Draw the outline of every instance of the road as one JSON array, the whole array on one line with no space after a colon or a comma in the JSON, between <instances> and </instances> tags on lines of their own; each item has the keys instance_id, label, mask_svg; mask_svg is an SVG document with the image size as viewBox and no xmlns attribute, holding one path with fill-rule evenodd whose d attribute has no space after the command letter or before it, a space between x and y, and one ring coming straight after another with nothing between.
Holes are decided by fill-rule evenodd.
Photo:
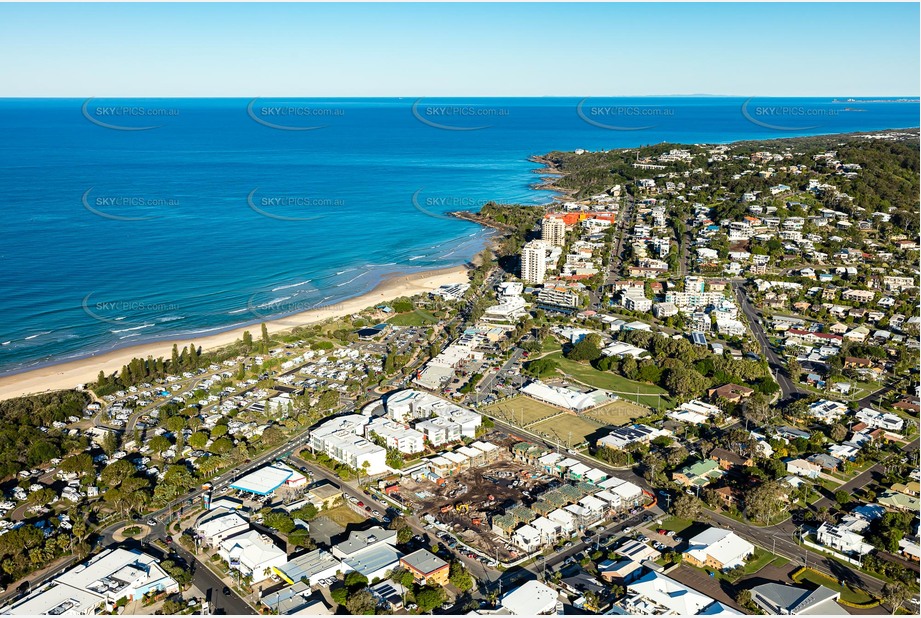
<instances>
[{"instance_id":1,"label":"road","mask_svg":"<svg viewBox=\"0 0 921 618\"><path fill-rule=\"evenodd\" d=\"M193 574L193 583L205 596L211 604L211 613L227 615L253 615L257 613L231 589L229 594L224 594L224 590L227 586L220 578L185 549L175 543L171 546L173 551L181 557L189 566Z\"/></svg>"},{"instance_id":2,"label":"road","mask_svg":"<svg viewBox=\"0 0 921 618\"><path fill-rule=\"evenodd\" d=\"M759 527L741 523L734 519L707 510L701 519L720 527L731 530L741 537L776 554L787 558L796 564L813 568L839 581L843 580L858 586L878 596L886 582L851 568L844 564L815 552L795 540L797 528L790 520L776 526Z\"/></svg>"},{"instance_id":3,"label":"road","mask_svg":"<svg viewBox=\"0 0 921 618\"><path fill-rule=\"evenodd\" d=\"M751 304L738 281L733 281L731 284L736 294L740 307L747 318L752 331L762 350L763 354L768 361L770 367L780 387L781 393L781 402L792 398L796 395L804 392L792 381L787 373L782 360L772 347L761 324L755 307Z\"/></svg>"}]
</instances>

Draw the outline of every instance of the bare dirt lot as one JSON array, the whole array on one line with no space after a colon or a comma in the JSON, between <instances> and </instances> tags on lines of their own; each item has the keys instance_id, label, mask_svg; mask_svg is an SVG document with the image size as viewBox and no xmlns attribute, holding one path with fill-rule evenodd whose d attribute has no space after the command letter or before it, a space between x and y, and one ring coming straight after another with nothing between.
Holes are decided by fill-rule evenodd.
<instances>
[{"instance_id":1,"label":"bare dirt lot","mask_svg":"<svg viewBox=\"0 0 921 618\"><path fill-rule=\"evenodd\" d=\"M515 548L491 532L490 522L493 516L498 515L515 506L528 505L534 502L538 494L559 481L551 478L537 469L513 460L504 453L499 459L484 466L469 469L449 478L440 486L426 478L417 482L405 476L401 483L400 493L416 512L431 515L441 522L453 527L454 533L466 543L491 557L506 560L516 557Z\"/></svg>"}]
</instances>

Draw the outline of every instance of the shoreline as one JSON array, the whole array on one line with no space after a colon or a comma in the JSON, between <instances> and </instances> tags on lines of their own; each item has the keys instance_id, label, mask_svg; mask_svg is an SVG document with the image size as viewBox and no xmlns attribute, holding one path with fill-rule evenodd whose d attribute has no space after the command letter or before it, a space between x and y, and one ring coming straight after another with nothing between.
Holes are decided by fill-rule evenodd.
<instances>
[{"instance_id":1,"label":"shoreline","mask_svg":"<svg viewBox=\"0 0 921 618\"><path fill-rule=\"evenodd\" d=\"M167 339L120 348L95 355L51 364L17 373L0 376L0 401L26 395L73 389L79 384L94 383L101 369L108 373L119 370L134 358L158 357L169 358L174 343L181 346L193 343L205 350L212 350L227 346L242 338L243 331L258 332L257 324L235 327L199 338ZM353 314L378 303L390 301L401 296L409 296L433 290L445 284L467 282L468 265L461 265L407 274L398 273L387 276L370 292L327 306L265 321L270 334L283 333L299 327Z\"/></svg>"}]
</instances>

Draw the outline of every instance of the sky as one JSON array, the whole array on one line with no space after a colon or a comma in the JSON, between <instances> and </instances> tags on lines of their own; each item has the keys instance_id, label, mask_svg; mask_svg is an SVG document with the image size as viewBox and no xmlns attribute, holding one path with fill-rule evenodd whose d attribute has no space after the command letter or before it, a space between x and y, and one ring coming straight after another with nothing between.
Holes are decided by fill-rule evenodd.
<instances>
[{"instance_id":1,"label":"sky","mask_svg":"<svg viewBox=\"0 0 921 618\"><path fill-rule=\"evenodd\" d=\"M753 96L919 96L919 7L918 3L711 4L512 4L0 4L0 97L246 97L255 96L352 97L395 96L609 96L696 94Z\"/></svg>"}]
</instances>

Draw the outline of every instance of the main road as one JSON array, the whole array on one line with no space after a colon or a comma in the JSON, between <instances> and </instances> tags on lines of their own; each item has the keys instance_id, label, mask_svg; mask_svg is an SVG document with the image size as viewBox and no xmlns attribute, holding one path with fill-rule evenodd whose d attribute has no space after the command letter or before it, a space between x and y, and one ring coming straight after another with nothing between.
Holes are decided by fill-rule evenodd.
<instances>
[{"instance_id":1,"label":"main road","mask_svg":"<svg viewBox=\"0 0 921 618\"><path fill-rule=\"evenodd\" d=\"M756 309L750 302L741 286L739 281L735 280L730 284L734 290L741 308L748 320L752 331L761 348L764 355L781 389L781 402L790 399L796 395L804 392L792 381L787 373L782 360L772 347L762 326Z\"/></svg>"}]
</instances>

